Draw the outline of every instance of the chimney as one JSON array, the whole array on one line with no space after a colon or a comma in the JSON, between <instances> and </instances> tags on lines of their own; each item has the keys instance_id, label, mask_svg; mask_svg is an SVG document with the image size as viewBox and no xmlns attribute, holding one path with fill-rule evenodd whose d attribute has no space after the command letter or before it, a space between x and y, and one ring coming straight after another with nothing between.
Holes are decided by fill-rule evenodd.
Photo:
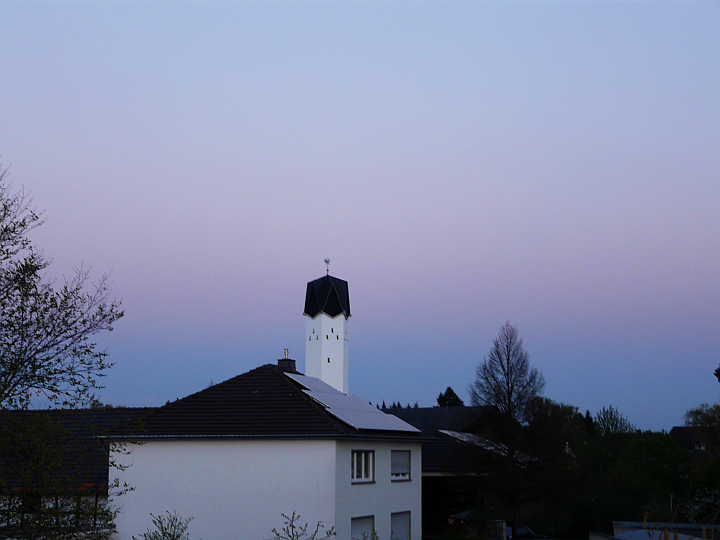
<instances>
[{"instance_id":1,"label":"chimney","mask_svg":"<svg viewBox=\"0 0 720 540\"><path fill-rule=\"evenodd\" d=\"M277 360L278 364L278 367L285 371L297 372L296 369L296 361L289 358L289 351L286 347L284 350L284 358Z\"/></svg>"}]
</instances>

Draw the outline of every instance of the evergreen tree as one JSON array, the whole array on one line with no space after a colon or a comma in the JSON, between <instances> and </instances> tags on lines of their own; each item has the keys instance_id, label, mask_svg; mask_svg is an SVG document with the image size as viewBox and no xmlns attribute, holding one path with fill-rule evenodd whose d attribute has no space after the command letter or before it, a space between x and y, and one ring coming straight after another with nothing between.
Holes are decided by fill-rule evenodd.
<instances>
[{"instance_id":1,"label":"evergreen tree","mask_svg":"<svg viewBox=\"0 0 720 540\"><path fill-rule=\"evenodd\" d=\"M443 391L438 395L437 400L438 406L442 407L461 406L465 406L462 400L449 385L443 394Z\"/></svg>"}]
</instances>

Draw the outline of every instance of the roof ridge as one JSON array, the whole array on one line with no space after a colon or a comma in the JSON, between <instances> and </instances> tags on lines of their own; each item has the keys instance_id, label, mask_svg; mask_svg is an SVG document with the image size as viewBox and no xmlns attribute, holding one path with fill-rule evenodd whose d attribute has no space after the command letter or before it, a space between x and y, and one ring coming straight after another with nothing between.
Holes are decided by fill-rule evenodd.
<instances>
[{"instance_id":1,"label":"roof ridge","mask_svg":"<svg viewBox=\"0 0 720 540\"><path fill-rule=\"evenodd\" d=\"M143 418L145 429L140 437L155 436L295 436L299 435L328 436L346 435L355 431L330 416L324 408L303 392L299 385L285 376L287 371L274 364L265 364L252 370L149 411Z\"/></svg>"}]
</instances>

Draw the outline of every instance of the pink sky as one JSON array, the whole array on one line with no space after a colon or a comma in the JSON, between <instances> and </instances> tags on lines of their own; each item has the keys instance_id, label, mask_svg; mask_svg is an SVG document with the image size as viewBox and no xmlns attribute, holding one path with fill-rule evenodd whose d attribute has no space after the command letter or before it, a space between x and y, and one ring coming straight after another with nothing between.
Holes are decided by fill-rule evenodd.
<instances>
[{"instance_id":1,"label":"pink sky","mask_svg":"<svg viewBox=\"0 0 720 540\"><path fill-rule=\"evenodd\" d=\"M532 361L546 375L546 396L592 412L613 404L641 429L667 429L681 423L685 409L718 399L720 388L712 373L720 361L720 32L720 5L716 2L370 2L9 2L0 3L0 153L15 186L29 190L48 221L33 237L55 261L50 274L67 276L78 263L113 275L115 294L123 300L127 316L104 339L115 362L100 398L116 405L159 405L281 357L284 347L298 360L304 360L302 309L306 282L321 276L328 256L332 274L349 281L352 308L350 392L368 400L430 405L449 384L462 396L504 321L516 323Z\"/></svg>"}]
</instances>

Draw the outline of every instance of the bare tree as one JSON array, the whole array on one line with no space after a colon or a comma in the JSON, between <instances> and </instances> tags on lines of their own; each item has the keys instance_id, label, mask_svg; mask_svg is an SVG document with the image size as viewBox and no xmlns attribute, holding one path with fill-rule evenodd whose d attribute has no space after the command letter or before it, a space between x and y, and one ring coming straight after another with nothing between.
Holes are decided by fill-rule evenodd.
<instances>
[{"instance_id":1,"label":"bare tree","mask_svg":"<svg viewBox=\"0 0 720 540\"><path fill-rule=\"evenodd\" d=\"M490 466L495 470L488 478L483 489L494 493L504 503L503 516L509 524L516 525L517 511L524 504L536 498L536 476L531 469L537 460L529 454L522 435L524 428L531 416L530 405L541 393L544 387L544 378L538 369L530 366L528 357L515 326L506 322L500 329L488 354L476 369L476 378L469 388L471 403L476 406L490 406L495 408L499 414L489 414L487 424L483 428L483 435L493 439L502 457L492 460Z\"/></svg>"},{"instance_id":2,"label":"bare tree","mask_svg":"<svg viewBox=\"0 0 720 540\"><path fill-rule=\"evenodd\" d=\"M538 369L530 366L528 355L524 348L515 326L507 322L501 328L488 355L476 368L476 377L474 383L470 385L469 390L472 404L476 406L494 406L508 419L525 422L527 408L531 401L542 393L545 384L543 375Z\"/></svg>"},{"instance_id":3,"label":"bare tree","mask_svg":"<svg viewBox=\"0 0 720 540\"><path fill-rule=\"evenodd\" d=\"M43 223L40 215L33 210L30 199L22 192L13 193L7 180L7 170L0 167L0 408L16 409L26 408L34 397L41 396L55 406L73 407L90 403L95 389L100 388L99 379L110 366L106 352L97 348L90 338L101 331L112 330L112 324L123 315L119 302L110 300L108 278L104 275L96 284L89 284L88 271L81 268L60 287L43 277L43 272L51 262L27 239L27 233Z\"/></svg>"}]
</instances>

